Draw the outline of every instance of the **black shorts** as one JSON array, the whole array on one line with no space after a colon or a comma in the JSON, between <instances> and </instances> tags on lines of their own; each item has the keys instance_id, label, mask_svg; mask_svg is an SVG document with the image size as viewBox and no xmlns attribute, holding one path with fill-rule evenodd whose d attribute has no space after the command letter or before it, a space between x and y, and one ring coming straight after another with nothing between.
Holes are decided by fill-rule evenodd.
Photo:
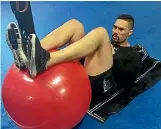
<instances>
[{"instance_id":1,"label":"black shorts","mask_svg":"<svg viewBox=\"0 0 161 129\"><path fill-rule=\"evenodd\" d=\"M114 77L112 72L112 68L108 70L99 75L95 76L89 76L90 82L91 82L92 92L92 104L94 104L104 100L105 99L113 93L114 93L114 92L117 88L117 86L114 80Z\"/></svg>"}]
</instances>

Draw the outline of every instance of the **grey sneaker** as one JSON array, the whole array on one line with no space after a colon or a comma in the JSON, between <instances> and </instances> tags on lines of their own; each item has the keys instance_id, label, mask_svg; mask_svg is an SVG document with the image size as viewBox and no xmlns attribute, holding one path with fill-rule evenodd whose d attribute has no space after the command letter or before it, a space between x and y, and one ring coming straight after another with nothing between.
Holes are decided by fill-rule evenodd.
<instances>
[{"instance_id":1,"label":"grey sneaker","mask_svg":"<svg viewBox=\"0 0 161 129\"><path fill-rule=\"evenodd\" d=\"M27 40L26 44L23 44L23 49L28 61L28 66L29 74L30 74L32 78L36 77L37 75L46 71L46 65L50 57L50 53L41 47L40 41L36 35L37 34L30 34Z\"/></svg>"},{"instance_id":2,"label":"grey sneaker","mask_svg":"<svg viewBox=\"0 0 161 129\"><path fill-rule=\"evenodd\" d=\"M23 41L22 38L20 30L17 24L13 22L12 22L7 26L6 35L6 40L8 45L12 51L14 59L15 64L19 69L24 70L27 68L27 60L26 56L23 51L22 44Z\"/></svg>"}]
</instances>

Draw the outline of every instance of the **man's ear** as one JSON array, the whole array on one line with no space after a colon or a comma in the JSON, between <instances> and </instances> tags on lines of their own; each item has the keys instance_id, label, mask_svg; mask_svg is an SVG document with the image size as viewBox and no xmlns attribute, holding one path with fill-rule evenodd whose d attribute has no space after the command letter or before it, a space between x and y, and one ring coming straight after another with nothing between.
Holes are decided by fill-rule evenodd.
<instances>
[{"instance_id":1,"label":"man's ear","mask_svg":"<svg viewBox=\"0 0 161 129\"><path fill-rule=\"evenodd\" d=\"M133 34L133 30L131 29L129 32L129 36L131 36Z\"/></svg>"}]
</instances>

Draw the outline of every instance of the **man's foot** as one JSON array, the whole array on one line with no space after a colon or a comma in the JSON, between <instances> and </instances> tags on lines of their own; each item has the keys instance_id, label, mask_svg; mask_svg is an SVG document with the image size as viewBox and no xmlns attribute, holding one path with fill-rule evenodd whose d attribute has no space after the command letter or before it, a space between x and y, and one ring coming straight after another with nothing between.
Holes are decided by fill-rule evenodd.
<instances>
[{"instance_id":1,"label":"man's foot","mask_svg":"<svg viewBox=\"0 0 161 129\"><path fill-rule=\"evenodd\" d=\"M16 26L16 23L12 22L7 26L6 35L6 40L8 45L12 51L14 58L15 65L19 68L19 69L24 70L27 68L27 59L22 49L22 38L21 33L17 24Z\"/></svg>"},{"instance_id":2,"label":"man's foot","mask_svg":"<svg viewBox=\"0 0 161 129\"><path fill-rule=\"evenodd\" d=\"M45 71L46 71L46 65L50 57L50 53L42 48L40 42L40 41L36 35L34 34L30 34L27 40L27 44L23 46L24 51L28 61L28 66L29 72L31 76L32 77L36 77L36 75L41 73Z\"/></svg>"}]
</instances>

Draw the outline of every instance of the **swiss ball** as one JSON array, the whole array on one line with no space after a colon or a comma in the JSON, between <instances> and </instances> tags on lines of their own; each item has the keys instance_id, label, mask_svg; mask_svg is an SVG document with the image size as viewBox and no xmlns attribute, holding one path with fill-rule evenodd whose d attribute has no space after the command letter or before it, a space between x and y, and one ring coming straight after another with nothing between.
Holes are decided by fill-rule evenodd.
<instances>
[{"instance_id":1,"label":"swiss ball","mask_svg":"<svg viewBox=\"0 0 161 129\"><path fill-rule=\"evenodd\" d=\"M91 100L91 91L90 82L88 76L85 69L81 66L79 62L73 62L69 62L58 64L50 68L45 72L39 75L33 79L29 77L28 71L21 71L13 64L6 74L3 84L2 91L2 99L7 113L11 119L15 122L17 126L23 129L71 129L77 125L83 118L88 110Z\"/></svg>"}]
</instances>

